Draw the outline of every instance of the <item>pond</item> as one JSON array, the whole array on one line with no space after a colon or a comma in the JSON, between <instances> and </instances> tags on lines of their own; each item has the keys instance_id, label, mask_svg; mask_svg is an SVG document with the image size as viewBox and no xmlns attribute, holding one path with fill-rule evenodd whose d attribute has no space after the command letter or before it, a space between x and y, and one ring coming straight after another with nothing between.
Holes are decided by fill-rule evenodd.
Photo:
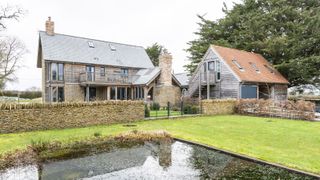
<instances>
[{"instance_id":1,"label":"pond","mask_svg":"<svg viewBox=\"0 0 320 180\"><path fill-rule=\"evenodd\" d=\"M111 179L181 179L185 180L190 179L280 179L317 179L313 177L292 172L285 169L260 164L228 155L217 151L211 150L201 146L193 145L178 141L171 143L156 143L146 142L142 145L138 145L128 148L121 148L107 152L100 153L76 158L51 161L37 165L14 168L6 170L0 174L0 179L22 179L26 180L41 179L45 180L68 179L91 179L89 180Z\"/></svg>"}]
</instances>

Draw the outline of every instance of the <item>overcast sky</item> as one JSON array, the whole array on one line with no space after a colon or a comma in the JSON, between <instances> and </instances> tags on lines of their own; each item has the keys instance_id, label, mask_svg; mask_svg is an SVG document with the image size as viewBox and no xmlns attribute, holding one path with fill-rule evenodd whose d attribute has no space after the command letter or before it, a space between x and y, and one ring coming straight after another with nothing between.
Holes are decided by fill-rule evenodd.
<instances>
[{"instance_id":1,"label":"overcast sky","mask_svg":"<svg viewBox=\"0 0 320 180\"><path fill-rule=\"evenodd\" d=\"M222 9L223 3L225 1L230 10L234 2L240 3L240 0L155 0L51 0L1 0L0 5L4 6L8 5L18 5L29 12L18 22L11 21L8 25L8 29L3 33L20 38L27 46L29 52L24 58L22 63L23 67L17 73L18 82L7 85L7 89L12 89L23 90L34 86L41 87L41 76L40 69L36 68L38 37L38 31L45 29L44 23L49 15L55 23L55 32L60 33L91 38L130 44L139 45L146 47L156 42L166 47L173 56L173 68L175 73L184 71L183 65L187 63L186 59L188 55L184 50L188 47L187 42L196 38L193 33L199 28L197 24L199 20L196 15L198 14L202 15L206 14L206 18L213 20L223 17Z\"/></svg>"}]
</instances>

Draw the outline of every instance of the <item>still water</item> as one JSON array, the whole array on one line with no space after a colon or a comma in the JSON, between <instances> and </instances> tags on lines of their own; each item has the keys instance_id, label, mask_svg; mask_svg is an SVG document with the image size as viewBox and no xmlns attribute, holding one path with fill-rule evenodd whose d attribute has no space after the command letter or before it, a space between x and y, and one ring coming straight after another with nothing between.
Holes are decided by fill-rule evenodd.
<instances>
[{"instance_id":1,"label":"still water","mask_svg":"<svg viewBox=\"0 0 320 180\"><path fill-rule=\"evenodd\" d=\"M263 165L241 159L202 147L181 142L176 141L172 143L147 143L129 148L123 148L88 156L71 159L55 161L33 166L28 166L10 169L0 174L0 179L7 180L36 180L41 179L45 180L82 179L94 180L109 179L121 180L122 179L181 179L185 180L192 179L281 179L316 179L307 176L290 172L284 169L272 167L268 165Z\"/></svg>"}]
</instances>

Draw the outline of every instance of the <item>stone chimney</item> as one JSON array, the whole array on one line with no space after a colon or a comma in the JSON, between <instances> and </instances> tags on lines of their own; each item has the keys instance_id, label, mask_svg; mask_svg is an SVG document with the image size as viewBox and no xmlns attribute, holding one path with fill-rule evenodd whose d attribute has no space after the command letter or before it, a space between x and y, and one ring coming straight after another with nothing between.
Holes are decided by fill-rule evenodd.
<instances>
[{"instance_id":1,"label":"stone chimney","mask_svg":"<svg viewBox=\"0 0 320 180\"><path fill-rule=\"evenodd\" d=\"M55 22L51 21L51 17L48 17L48 19L45 24L46 32L48 35L53 36L54 34L54 23Z\"/></svg>"},{"instance_id":2,"label":"stone chimney","mask_svg":"<svg viewBox=\"0 0 320 180\"><path fill-rule=\"evenodd\" d=\"M159 67L161 71L160 78L160 84L166 86L171 86L172 84L172 55L166 51L163 51L159 58Z\"/></svg>"}]
</instances>

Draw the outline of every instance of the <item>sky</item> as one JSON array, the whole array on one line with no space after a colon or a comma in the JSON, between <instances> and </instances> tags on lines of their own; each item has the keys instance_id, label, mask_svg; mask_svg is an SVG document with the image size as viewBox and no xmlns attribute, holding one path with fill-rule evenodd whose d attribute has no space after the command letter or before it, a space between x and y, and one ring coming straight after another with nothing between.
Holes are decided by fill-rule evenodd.
<instances>
[{"instance_id":1,"label":"sky","mask_svg":"<svg viewBox=\"0 0 320 180\"><path fill-rule=\"evenodd\" d=\"M28 12L18 21L11 21L7 23L7 30L0 34L17 37L24 42L29 52L23 58L21 62L21 67L16 73L17 81L7 85L6 89L15 90L24 90L31 87L41 87L41 69L36 68L37 53L38 47L38 30L45 30L45 22L50 15L55 24L55 32L59 33L129 44L138 45L145 47L149 46L156 42L164 46L173 55L173 67L174 73L185 72L183 67L187 62L188 55L185 51L188 47L187 42L193 40L198 37L194 34L199 28L197 14L202 15L211 20L216 20L224 16L222 9L224 1L227 5L228 9L232 8L234 2L239 4L242 0L153 0L50 0L0 0L0 6L13 5L17 5Z\"/></svg>"}]
</instances>

